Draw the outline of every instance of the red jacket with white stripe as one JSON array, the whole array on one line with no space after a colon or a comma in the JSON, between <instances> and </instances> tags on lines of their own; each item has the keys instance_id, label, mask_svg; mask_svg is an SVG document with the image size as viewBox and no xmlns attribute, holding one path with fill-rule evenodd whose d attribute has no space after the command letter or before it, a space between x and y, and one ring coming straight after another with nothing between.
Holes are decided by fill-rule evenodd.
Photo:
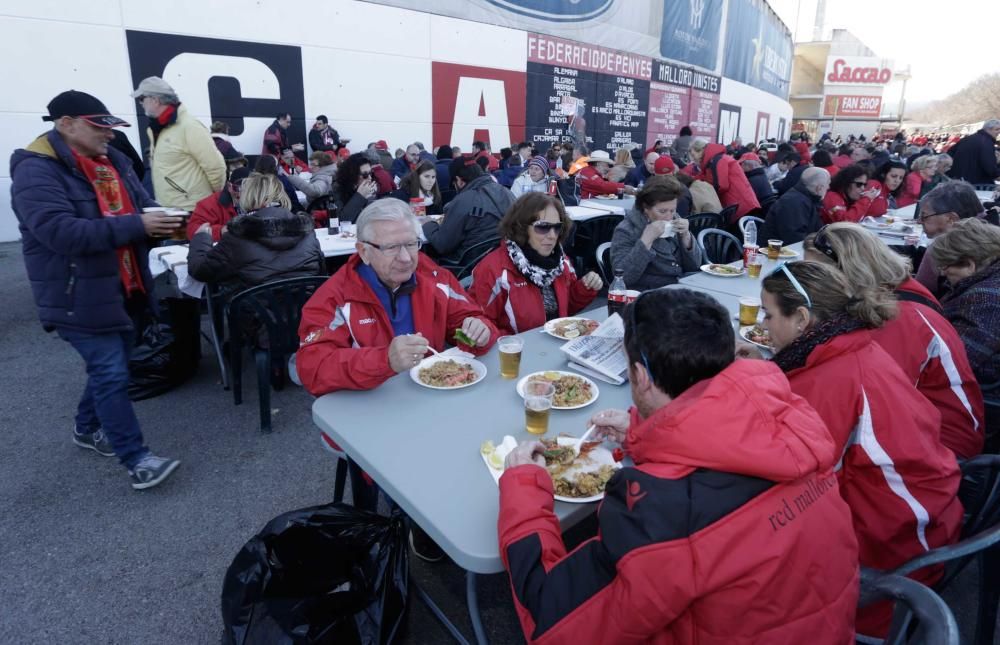
<instances>
[{"instance_id":1,"label":"red jacket with white stripe","mask_svg":"<svg viewBox=\"0 0 1000 645\"><path fill-rule=\"evenodd\" d=\"M623 189L625 184L620 182L610 182L603 178L593 165L588 165L575 174L580 185L580 198L587 199L600 195L616 195L619 191Z\"/></svg>"},{"instance_id":2,"label":"red jacket with white stripe","mask_svg":"<svg viewBox=\"0 0 1000 645\"><path fill-rule=\"evenodd\" d=\"M504 244L486 256L474 269L470 294L503 334L515 334L541 326L546 322L546 317L541 289L524 277L511 259ZM595 298L597 292L587 288L577 276L567 257L562 255L563 273L552 282L559 308L558 315L564 317L579 312Z\"/></svg>"},{"instance_id":3,"label":"red jacket with white stripe","mask_svg":"<svg viewBox=\"0 0 1000 645\"><path fill-rule=\"evenodd\" d=\"M955 542L959 538L963 509L956 495L961 477L954 454L940 442L940 414L865 329L838 336L812 350L804 366L787 373L793 391L808 400L826 423L842 456L838 469L841 494L852 510L862 565L882 570L893 569L930 549ZM856 626L860 633L878 635L886 630L891 615L883 602L859 612ZM933 582L941 574L939 569L917 571L912 577L923 582Z\"/></svg>"},{"instance_id":4,"label":"red jacket with white stripe","mask_svg":"<svg viewBox=\"0 0 1000 645\"><path fill-rule=\"evenodd\" d=\"M950 449L962 460L981 454L984 442L984 406L982 393L969 363L964 344L951 323L932 307L906 298L912 293L936 305L936 299L924 287L911 278L897 288L899 315L881 328L872 331L872 336L900 366L910 382L937 408L941 415L941 443Z\"/></svg>"},{"instance_id":5,"label":"red jacket with white stripe","mask_svg":"<svg viewBox=\"0 0 1000 645\"><path fill-rule=\"evenodd\" d=\"M395 335L386 312L376 295L356 270L362 261L356 253L345 265L319 288L304 306L299 331L301 344L296 356L296 369L305 389L317 396L341 389L364 390L374 388L397 374L389 365L388 348ZM454 276L420 253L416 276L416 287L410 297L415 331L426 337L430 346L440 352L467 317L476 317L483 321L491 331L490 343L475 348L459 345L463 350L485 354L498 337L496 327L483 314L479 306L472 302Z\"/></svg>"},{"instance_id":6,"label":"red jacket with white stripe","mask_svg":"<svg viewBox=\"0 0 1000 645\"><path fill-rule=\"evenodd\" d=\"M791 392L788 381L772 363L739 359L713 378L703 380L641 422L635 410L624 446L636 464L613 475L598 511L599 534L567 554L553 507L553 486L548 472L533 464L508 469L500 479L499 543L525 637L532 643L633 643L723 645L808 642L813 645L854 643L853 621L858 593L857 548L848 507L838 493L837 478L832 469L839 454L821 419L809 405Z\"/></svg>"}]
</instances>

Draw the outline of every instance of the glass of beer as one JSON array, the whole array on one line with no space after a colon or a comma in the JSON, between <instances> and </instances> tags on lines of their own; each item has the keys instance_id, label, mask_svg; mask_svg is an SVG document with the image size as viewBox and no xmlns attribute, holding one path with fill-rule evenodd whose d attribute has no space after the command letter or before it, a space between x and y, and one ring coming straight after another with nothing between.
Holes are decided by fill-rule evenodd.
<instances>
[{"instance_id":1,"label":"glass of beer","mask_svg":"<svg viewBox=\"0 0 1000 645\"><path fill-rule=\"evenodd\" d=\"M555 391L555 384L549 381L528 381L524 386L524 399L526 430L531 434L542 435L547 432L549 415Z\"/></svg>"},{"instance_id":2,"label":"glass of beer","mask_svg":"<svg viewBox=\"0 0 1000 645\"><path fill-rule=\"evenodd\" d=\"M756 324L761 302L759 298L749 297L743 297L739 299L739 322L741 326L750 326Z\"/></svg>"},{"instance_id":3,"label":"glass of beer","mask_svg":"<svg viewBox=\"0 0 1000 645\"><path fill-rule=\"evenodd\" d=\"M514 336L503 336L498 339L497 344L500 361L500 374L503 379L513 379L518 377L521 355L523 347L523 342L521 338Z\"/></svg>"},{"instance_id":4,"label":"glass of beer","mask_svg":"<svg viewBox=\"0 0 1000 645\"><path fill-rule=\"evenodd\" d=\"M775 261L779 259L780 253L782 248L783 242L782 240L770 239L768 241L767 254L768 260Z\"/></svg>"},{"instance_id":5,"label":"glass of beer","mask_svg":"<svg viewBox=\"0 0 1000 645\"><path fill-rule=\"evenodd\" d=\"M187 224L190 217L190 213L181 209L168 209L165 214L169 216L180 217L181 221L180 225L176 228L174 230L170 236L170 239L180 241L187 241Z\"/></svg>"},{"instance_id":6,"label":"glass of beer","mask_svg":"<svg viewBox=\"0 0 1000 645\"><path fill-rule=\"evenodd\" d=\"M760 277L764 258L762 253L754 252L748 263L747 268L748 276L751 278L756 279Z\"/></svg>"}]
</instances>

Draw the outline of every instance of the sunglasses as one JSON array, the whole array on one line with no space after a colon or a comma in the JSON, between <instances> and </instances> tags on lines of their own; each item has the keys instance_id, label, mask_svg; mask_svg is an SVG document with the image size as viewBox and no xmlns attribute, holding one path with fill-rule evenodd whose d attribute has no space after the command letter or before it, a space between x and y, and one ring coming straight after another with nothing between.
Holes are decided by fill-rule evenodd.
<instances>
[{"instance_id":1,"label":"sunglasses","mask_svg":"<svg viewBox=\"0 0 1000 645\"><path fill-rule=\"evenodd\" d=\"M360 173L360 177L363 179L367 179L371 176L371 172L369 171L365 171Z\"/></svg>"},{"instance_id":2,"label":"sunglasses","mask_svg":"<svg viewBox=\"0 0 1000 645\"><path fill-rule=\"evenodd\" d=\"M822 227L817 234L813 241L813 245L817 251L822 253L834 261L834 262L839 264L839 259L836 253L830 244L827 234L827 226Z\"/></svg>"},{"instance_id":3,"label":"sunglasses","mask_svg":"<svg viewBox=\"0 0 1000 645\"><path fill-rule=\"evenodd\" d=\"M545 235L554 230L556 234L562 233L561 232L563 224L561 222L557 223L546 222L540 221L536 221L531 225L535 231L541 235Z\"/></svg>"},{"instance_id":4,"label":"sunglasses","mask_svg":"<svg viewBox=\"0 0 1000 645\"><path fill-rule=\"evenodd\" d=\"M860 188L864 188L867 185L866 182L860 181L859 181L852 182L853 185Z\"/></svg>"},{"instance_id":5,"label":"sunglasses","mask_svg":"<svg viewBox=\"0 0 1000 645\"><path fill-rule=\"evenodd\" d=\"M794 288L805 300L807 309L811 310L812 306L811 299L805 290L790 270L789 271L787 263L782 263L773 271L771 273L768 277L772 277L781 272L787 277Z\"/></svg>"}]
</instances>

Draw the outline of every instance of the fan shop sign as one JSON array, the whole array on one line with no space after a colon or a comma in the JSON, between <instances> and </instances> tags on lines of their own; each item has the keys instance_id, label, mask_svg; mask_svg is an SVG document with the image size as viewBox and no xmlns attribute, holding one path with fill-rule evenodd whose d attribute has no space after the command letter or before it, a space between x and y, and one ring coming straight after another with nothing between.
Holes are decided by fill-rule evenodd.
<instances>
[{"instance_id":1,"label":"fan shop sign","mask_svg":"<svg viewBox=\"0 0 1000 645\"><path fill-rule=\"evenodd\" d=\"M848 56L838 57L831 56L827 60L825 79L827 85L887 85L892 79L893 73L891 63L883 59L868 57L852 57Z\"/></svg>"},{"instance_id":2,"label":"fan shop sign","mask_svg":"<svg viewBox=\"0 0 1000 645\"><path fill-rule=\"evenodd\" d=\"M881 110L882 98L878 96L834 95L827 95L824 100L824 116L851 117L879 117Z\"/></svg>"}]
</instances>

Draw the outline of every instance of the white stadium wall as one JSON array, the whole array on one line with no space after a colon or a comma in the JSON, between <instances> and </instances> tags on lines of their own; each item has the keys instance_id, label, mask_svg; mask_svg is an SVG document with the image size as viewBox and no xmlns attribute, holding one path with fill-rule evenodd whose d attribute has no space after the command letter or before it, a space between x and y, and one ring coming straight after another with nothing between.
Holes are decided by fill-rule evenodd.
<instances>
[{"instance_id":1,"label":"white stadium wall","mask_svg":"<svg viewBox=\"0 0 1000 645\"><path fill-rule=\"evenodd\" d=\"M140 78L157 73L172 84L189 110L207 125L218 118L229 123L235 147L249 155L259 154L264 131L281 109L293 113L292 139L303 141L315 115L326 114L354 151L383 138L393 150L417 139L429 147L451 142L468 150L473 139L488 139L494 151L526 138L544 145L564 132L565 81L587 98L578 104L588 111L588 136L597 147L617 147L623 140L646 144L648 138L703 115L704 135L729 143L737 131L744 141L788 135L792 110L786 99L723 76L723 18L734 3L763 4L758 0L706 0L708 11L717 11L717 56L708 53L709 67L654 57L665 10L664 0L594 0L582 3L607 13L590 21L588 29L600 29L600 20L615 20L624 35L635 24L650 24L641 40L643 52L619 51L608 46L569 41L582 32L555 22L546 36L544 20L494 19L500 5L543 6L553 0L469 0L453 3L458 18L413 9L425 4L408 0L385 0L381 3L352 0L243 2L239 0L179 0L157 3L140 0L95 0L85 5L48 0L11 0L0 5L0 50L6 62L0 69L0 81L7 90L0 99L0 154L4 159L50 127L40 119L52 97L69 88L91 93L134 126L123 130L138 150L143 146L145 121L130 93ZM10 203L9 165L0 166L0 242L20 238ZM566 52L582 48L593 64L539 57L538 43L562 40ZM663 117L671 93L685 95L679 112ZM630 49L625 36L619 48Z\"/></svg>"}]
</instances>

